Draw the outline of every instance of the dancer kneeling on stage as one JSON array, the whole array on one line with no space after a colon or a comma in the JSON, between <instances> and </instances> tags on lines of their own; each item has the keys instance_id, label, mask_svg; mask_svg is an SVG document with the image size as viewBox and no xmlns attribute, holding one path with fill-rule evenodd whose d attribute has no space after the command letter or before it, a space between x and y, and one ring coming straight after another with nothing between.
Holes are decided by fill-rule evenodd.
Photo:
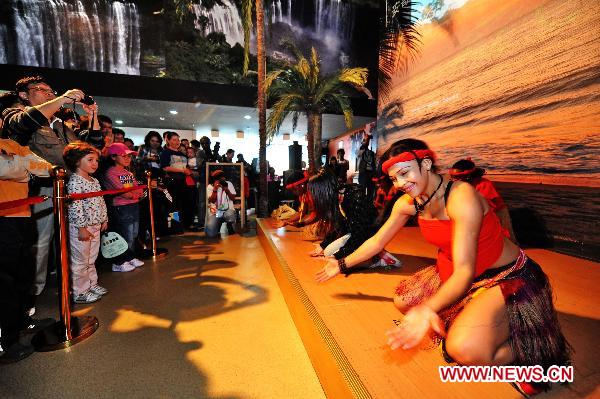
<instances>
[{"instance_id":1,"label":"dancer kneeling on stage","mask_svg":"<svg viewBox=\"0 0 600 399\"><path fill-rule=\"evenodd\" d=\"M363 187L353 184L339 186L337 177L326 169L321 169L317 175L311 177L308 182L308 191L313 200L317 219L323 221L326 226L326 232L325 239L317 246L310 256L318 256L323 255L337 259L341 259L353 252L376 232L375 221L377 217L377 212L373 203L366 195ZM401 267L401 262L384 249L371 259L370 267Z\"/></svg>"},{"instance_id":2,"label":"dancer kneeling on stage","mask_svg":"<svg viewBox=\"0 0 600 399\"><path fill-rule=\"evenodd\" d=\"M317 276L317 280L322 282L348 270L380 252L412 215L417 215L420 228L425 239L439 248L436 265L424 269L399 284L393 303L405 315L400 326L388 332L388 343L391 349L401 348L408 349L417 346L431 329L441 336L448 355L461 365L513 365L528 366L541 365L545 370L552 365L562 366L570 364L570 347L560 329L553 303L551 287L545 273L522 250L503 235L499 220L485 199L469 184L459 181L453 182L436 173L434 153L421 140L405 139L393 144L383 157L383 170L406 195L397 200L390 217L377 233L353 253L338 260L329 260ZM534 394L547 387L520 382L521 389Z\"/></svg>"}]
</instances>

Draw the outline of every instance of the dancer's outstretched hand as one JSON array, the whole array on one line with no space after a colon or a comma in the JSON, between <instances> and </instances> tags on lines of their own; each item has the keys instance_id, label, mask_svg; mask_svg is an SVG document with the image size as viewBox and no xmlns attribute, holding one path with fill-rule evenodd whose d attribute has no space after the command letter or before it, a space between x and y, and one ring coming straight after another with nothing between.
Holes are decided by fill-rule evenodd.
<instances>
[{"instance_id":1,"label":"dancer's outstretched hand","mask_svg":"<svg viewBox=\"0 0 600 399\"><path fill-rule=\"evenodd\" d=\"M428 332L430 328L440 335L445 336L443 324L438 315L432 309L425 305L417 305L409 310L399 326L386 332L388 338L387 343L393 351L398 348L409 349L418 345Z\"/></svg>"},{"instance_id":2,"label":"dancer's outstretched hand","mask_svg":"<svg viewBox=\"0 0 600 399\"><path fill-rule=\"evenodd\" d=\"M337 260L333 258L334 259L328 259L325 264L323 268L317 273L315 277L317 282L324 282L334 277L340 273L340 271Z\"/></svg>"}]
</instances>

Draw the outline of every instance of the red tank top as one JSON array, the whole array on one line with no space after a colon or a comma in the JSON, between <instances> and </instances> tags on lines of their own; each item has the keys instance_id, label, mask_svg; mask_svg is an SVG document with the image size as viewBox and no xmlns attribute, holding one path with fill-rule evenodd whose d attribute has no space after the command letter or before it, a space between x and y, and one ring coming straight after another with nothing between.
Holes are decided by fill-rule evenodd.
<instances>
[{"instance_id":1,"label":"red tank top","mask_svg":"<svg viewBox=\"0 0 600 399\"><path fill-rule=\"evenodd\" d=\"M452 247L452 236L453 222L450 220L435 220L423 219L419 216L418 221L421 232L427 241L438 248L438 253L436 265L439 274L442 281L446 281L453 273ZM476 263L475 278L481 274L498 260L503 250L503 242L504 238L503 231L498 218L493 210L489 209L486 215L484 215L478 240Z\"/></svg>"}]
</instances>

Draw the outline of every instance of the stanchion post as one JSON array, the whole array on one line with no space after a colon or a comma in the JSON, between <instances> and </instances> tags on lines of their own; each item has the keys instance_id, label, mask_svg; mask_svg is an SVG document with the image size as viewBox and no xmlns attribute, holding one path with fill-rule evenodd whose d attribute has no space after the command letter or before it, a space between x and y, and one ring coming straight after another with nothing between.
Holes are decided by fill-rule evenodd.
<instances>
[{"instance_id":1,"label":"stanchion post","mask_svg":"<svg viewBox=\"0 0 600 399\"><path fill-rule=\"evenodd\" d=\"M155 229L154 206L153 202L152 189L152 172L149 170L146 171L147 185L148 197L150 218L152 249L153 259L156 260L164 257L168 254L168 250L164 248L158 248L157 243Z\"/></svg>"},{"instance_id":2,"label":"stanchion post","mask_svg":"<svg viewBox=\"0 0 600 399\"><path fill-rule=\"evenodd\" d=\"M37 351L50 351L67 348L86 339L96 331L99 325L98 319L93 316L71 317L70 297L68 243L67 223L65 219L65 201L67 197L65 189L65 178L66 174L63 168L55 166L53 170L54 184L54 211L58 224L58 236L60 252L60 264L58 268L59 288L59 306L60 320L43 330L39 331L32 339L32 343Z\"/></svg>"}]
</instances>

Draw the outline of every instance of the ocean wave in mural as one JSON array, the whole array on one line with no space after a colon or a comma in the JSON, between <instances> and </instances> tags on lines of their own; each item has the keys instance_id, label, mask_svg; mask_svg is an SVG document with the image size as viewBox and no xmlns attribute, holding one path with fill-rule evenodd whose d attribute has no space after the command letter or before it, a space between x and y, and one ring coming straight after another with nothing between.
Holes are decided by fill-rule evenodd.
<instances>
[{"instance_id":1,"label":"ocean wave in mural","mask_svg":"<svg viewBox=\"0 0 600 399\"><path fill-rule=\"evenodd\" d=\"M600 22L599 3L592 0L567 2L558 0L525 2L515 1L498 2L486 0L472 0L467 2L433 2L439 7L421 8L420 13L426 15L420 26L423 43L421 56L413 65L408 75L396 77L392 101L380 105L380 147L383 151L398 138L417 137L424 139L438 151L442 165L447 166L462 157L471 156L498 180L600 187L600 79ZM445 6L440 13L440 4Z\"/></svg>"}]
</instances>

